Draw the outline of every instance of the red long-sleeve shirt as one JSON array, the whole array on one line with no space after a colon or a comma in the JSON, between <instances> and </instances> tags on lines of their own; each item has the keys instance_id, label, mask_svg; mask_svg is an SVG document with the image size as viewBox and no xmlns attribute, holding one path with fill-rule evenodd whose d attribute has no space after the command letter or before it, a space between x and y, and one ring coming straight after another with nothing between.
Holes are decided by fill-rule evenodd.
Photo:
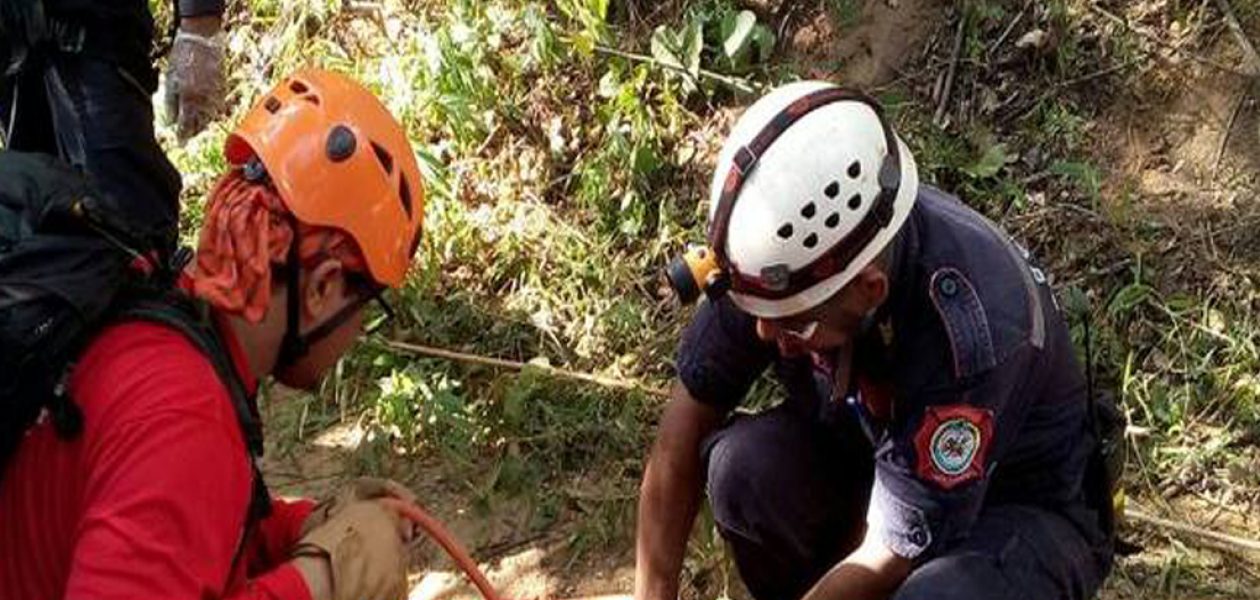
<instances>
[{"instance_id":1,"label":"red long-sleeve shirt","mask_svg":"<svg viewBox=\"0 0 1260 600\"><path fill-rule=\"evenodd\" d=\"M39 423L29 432L0 478L0 600L149 598L309 600L309 591L297 570L284 562L310 509L311 503L275 501L273 515L261 522L244 546L244 560L229 574L241 537L251 492L251 471L239 426L227 392L211 364L181 333L149 323L128 323L109 328L90 345L72 374L69 390L85 416L83 434L70 441L59 439L48 421ZM234 338L227 343L249 389L256 387Z\"/></svg>"}]
</instances>

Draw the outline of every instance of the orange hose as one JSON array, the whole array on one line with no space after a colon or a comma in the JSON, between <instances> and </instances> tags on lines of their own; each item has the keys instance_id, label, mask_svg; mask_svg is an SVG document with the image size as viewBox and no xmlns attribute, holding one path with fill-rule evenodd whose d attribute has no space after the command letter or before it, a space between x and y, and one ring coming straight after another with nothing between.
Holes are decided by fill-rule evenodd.
<instances>
[{"instance_id":1,"label":"orange hose","mask_svg":"<svg viewBox=\"0 0 1260 600\"><path fill-rule=\"evenodd\" d=\"M453 535L449 533L441 523L416 504L393 498L384 498L380 500L397 511L400 515L416 524L451 556L458 566L469 578L485 600L503 600L491 585L469 554Z\"/></svg>"}]
</instances>

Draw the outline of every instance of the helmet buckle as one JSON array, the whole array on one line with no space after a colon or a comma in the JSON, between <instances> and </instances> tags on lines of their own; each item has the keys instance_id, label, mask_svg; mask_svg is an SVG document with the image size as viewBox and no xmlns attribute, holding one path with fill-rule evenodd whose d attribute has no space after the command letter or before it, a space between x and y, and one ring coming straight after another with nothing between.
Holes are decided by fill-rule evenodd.
<instances>
[{"instance_id":1,"label":"helmet buckle","mask_svg":"<svg viewBox=\"0 0 1260 600\"><path fill-rule=\"evenodd\" d=\"M785 264L777 264L764 267L761 271L760 276L762 283L768 290L777 292L786 290L790 281L790 268Z\"/></svg>"},{"instance_id":2,"label":"helmet buckle","mask_svg":"<svg viewBox=\"0 0 1260 600\"><path fill-rule=\"evenodd\" d=\"M733 164L741 176L747 176L755 166L759 160L759 156L746 146L742 146L736 153L733 158Z\"/></svg>"}]
</instances>

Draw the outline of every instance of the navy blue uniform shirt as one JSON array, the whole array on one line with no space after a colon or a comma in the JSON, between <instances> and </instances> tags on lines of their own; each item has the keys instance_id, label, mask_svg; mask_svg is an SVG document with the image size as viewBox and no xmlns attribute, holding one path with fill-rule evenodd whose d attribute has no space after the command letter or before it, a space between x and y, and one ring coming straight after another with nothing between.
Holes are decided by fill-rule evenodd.
<instances>
[{"instance_id":1,"label":"navy blue uniform shirt","mask_svg":"<svg viewBox=\"0 0 1260 600\"><path fill-rule=\"evenodd\" d=\"M17 0L24 2L42 2L45 14L56 22L82 26L84 30L83 48L81 52L91 58L105 60L119 65L150 94L156 89L157 75L151 64L151 54L155 32L154 21L150 13L148 0ZM178 0L170 3L184 17L223 15L226 0ZM22 29L12 23L0 23L0 29L16 31Z\"/></svg>"},{"instance_id":2,"label":"navy blue uniform shirt","mask_svg":"<svg viewBox=\"0 0 1260 600\"><path fill-rule=\"evenodd\" d=\"M677 358L679 378L695 399L727 411L736 407L765 370L772 365L790 400L806 398L824 405L847 405L871 441L877 471L867 521L896 555L922 562L964 538L984 506L1008 503L1036 505L1062 513L1078 525L1088 540L1099 537L1096 520L1084 505L1082 479L1094 441L1087 428L1087 391L1065 322L1043 272L1029 261L1028 254L983 216L938 190L922 185L915 206L897 241L890 267L891 296L877 312L872 326L855 341L852 384L845 390L832 390L831 379L793 359L780 358L775 347L757 338L754 320L727 299L702 305L683 336Z\"/></svg>"}]
</instances>

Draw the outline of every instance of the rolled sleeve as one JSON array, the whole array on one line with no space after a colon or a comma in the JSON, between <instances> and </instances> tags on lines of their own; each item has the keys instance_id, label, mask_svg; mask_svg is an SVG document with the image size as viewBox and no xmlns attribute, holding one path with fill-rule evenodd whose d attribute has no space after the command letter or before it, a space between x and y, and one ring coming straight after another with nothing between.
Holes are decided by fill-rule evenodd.
<instances>
[{"instance_id":1,"label":"rolled sleeve","mask_svg":"<svg viewBox=\"0 0 1260 600\"><path fill-rule=\"evenodd\" d=\"M730 410L741 402L751 387L771 363L776 355L774 347L760 340L756 334L756 319L739 310L728 298L714 302L705 302L698 309L692 321L684 333L677 354L678 377L692 397L703 403L724 410Z\"/></svg>"},{"instance_id":2,"label":"rolled sleeve","mask_svg":"<svg viewBox=\"0 0 1260 600\"><path fill-rule=\"evenodd\" d=\"M987 476L949 491L936 489L933 484L924 481L911 471L894 467L887 462L879 461L876 470L876 481L873 487L867 520L871 529L893 553L904 558L921 561L936 555L940 550L965 536L978 517L987 485Z\"/></svg>"}]
</instances>

